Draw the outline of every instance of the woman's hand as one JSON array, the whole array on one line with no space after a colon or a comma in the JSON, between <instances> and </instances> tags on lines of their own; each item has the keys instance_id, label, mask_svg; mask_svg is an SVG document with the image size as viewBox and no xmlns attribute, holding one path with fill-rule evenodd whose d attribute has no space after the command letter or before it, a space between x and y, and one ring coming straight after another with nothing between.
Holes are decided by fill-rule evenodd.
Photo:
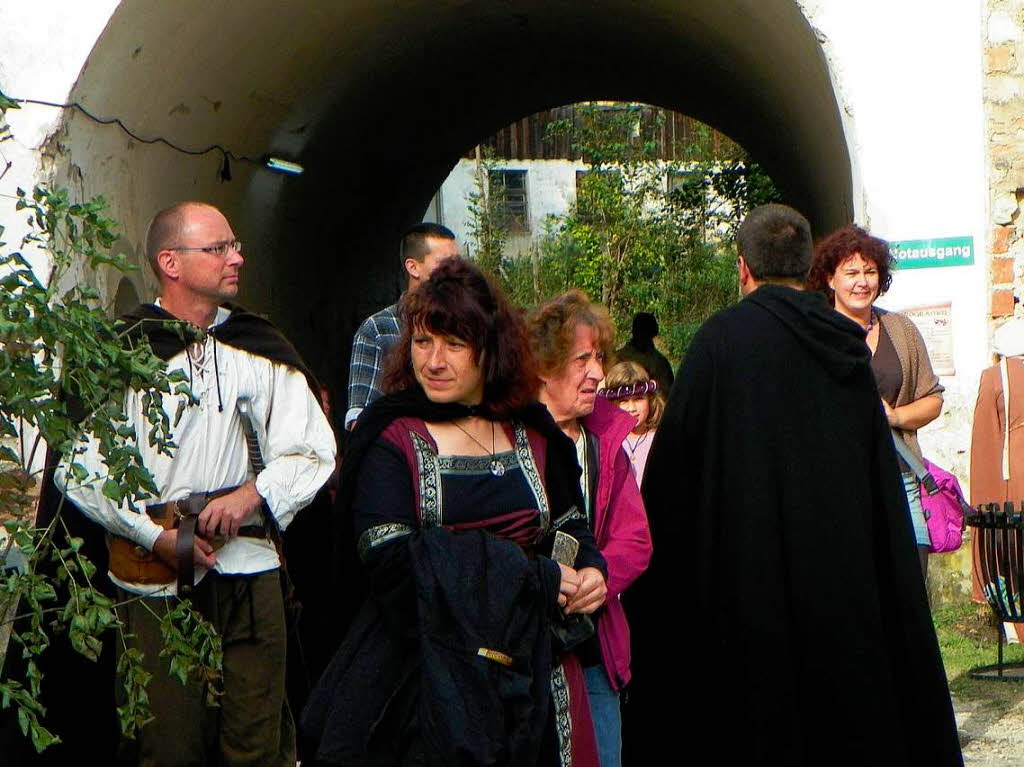
<instances>
[{"instance_id":1,"label":"woman's hand","mask_svg":"<svg viewBox=\"0 0 1024 767\"><path fill-rule=\"evenodd\" d=\"M886 401L882 400L883 407L890 427L905 430L916 430L921 428L937 418L941 412L943 404L942 397L930 395L894 409Z\"/></svg>"},{"instance_id":2,"label":"woman's hand","mask_svg":"<svg viewBox=\"0 0 1024 767\"><path fill-rule=\"evenodd\" d=\"M580 584L580 577L576 570L556 561L560 569L561 573L561 578L557 603L560 607L564 607L568 604L569 600L577 594Z\"/></svg>"},{"instance_id":3,"label":"woman's hand","mask_svg":"<svg viewBox=\"0 0 1024 767\"><path fill-rule=\"evenodd\" d=\"M895 428L899 427L898 418L895 410L886 400L882 399L881 402L890 427Z\"/></svg>"},{"instance_id":4,"label":"woman's hand","mask_svg":"<svg viewBox=\"0 0 1024 767\"><path fill-rule=\"evenodd\" d=\"M595 567L585 567L576 572L579 578L579 586L574 596L570 598L564 609L565 614L578 613L591 614L604 604L607 593L607 585L603 574Z\"/></svg>"}]
</instances>

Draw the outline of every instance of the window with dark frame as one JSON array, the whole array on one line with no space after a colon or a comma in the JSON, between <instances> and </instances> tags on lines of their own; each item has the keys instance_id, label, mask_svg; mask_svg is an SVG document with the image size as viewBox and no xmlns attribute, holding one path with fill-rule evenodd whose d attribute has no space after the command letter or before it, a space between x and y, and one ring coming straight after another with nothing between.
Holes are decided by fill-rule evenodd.
<instances>
[{"instance_id":1,"label":"window with dark frame","mask_svg":"<svg viewBox=\"0 0 1024 767\"><path fill-rule=\"evenodd\" d=\"M489 192L500 208L511 230L523 232L529 231L529 224L526 177L527 170L508 170L502 169L489 171Z\"/></svg>"}]
</instances>

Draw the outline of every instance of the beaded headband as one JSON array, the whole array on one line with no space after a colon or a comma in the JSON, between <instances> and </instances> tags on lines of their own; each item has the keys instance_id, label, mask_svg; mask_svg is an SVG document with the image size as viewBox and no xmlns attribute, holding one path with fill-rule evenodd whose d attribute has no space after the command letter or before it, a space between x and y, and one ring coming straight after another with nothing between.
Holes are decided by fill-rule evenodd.
<instances>
[{"instance_id":1,"label":"beaded headband","mask_svg":"<svg viewBox=\"0 0 1024 767\"><path fill-rule=\"evenodd\" d=\"M629 385L620 386L613 389L604 388L597 393L604 397L610 401L625 399L649 395L655 393L658 389L657 381L652 379L648 381L639 382Z\"/></svg>"}]
</instances>

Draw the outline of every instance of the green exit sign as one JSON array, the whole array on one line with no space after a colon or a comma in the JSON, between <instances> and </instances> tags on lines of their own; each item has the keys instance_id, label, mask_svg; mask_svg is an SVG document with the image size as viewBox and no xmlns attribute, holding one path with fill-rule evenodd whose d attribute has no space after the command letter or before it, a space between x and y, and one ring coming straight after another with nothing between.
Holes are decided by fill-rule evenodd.
<instances>
[{"instance_id":1,"label":"green exit sign","mask_svg":"<svg viewBox=\"0 0 1024 767\"><path fill-rule=\"evenodd\" d=\"M973 265L974 261L974 250L973 237L950 237L922 240L890 241L890 249L897 261L897 269L908 269Z\"/></svg>"}]
</instances>

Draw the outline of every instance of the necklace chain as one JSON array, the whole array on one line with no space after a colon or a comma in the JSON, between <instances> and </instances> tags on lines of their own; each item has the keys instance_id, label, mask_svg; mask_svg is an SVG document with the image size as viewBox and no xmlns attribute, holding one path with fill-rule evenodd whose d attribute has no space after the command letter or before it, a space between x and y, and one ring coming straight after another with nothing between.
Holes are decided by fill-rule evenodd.
<instances>
[{"instance_id":1,"label":"necklace chain","mask_svg":"<svg viewBox=\"0 0 1024 767\"><path fill-rule=\"evenodd\" d=\"M495 423L491 421L492 444L490 450L490 455L491 459L489 467L491 474L497 477L504 475L505 471L505 466L496 458L495 451ZM477 439L466 429L453 419L452 423L482 449L487 451L487 447Z\"/></svg>"},{"instance_id":2,"label":"necklace chain","mask_svg":"<svg viewBox=\"0 0 1024 767\"><path fill-rule=\"evenodd\" d=\"M865 332L868 334L870 333L876 324L877 316L873 309L870 311L869 321L864 328Z\"/></svg>"},{"instance_id":3,"label":"necklace chain","mask_svg":"<svg viewBox=\"0 0 1024 767\"><path fill-rule=\"evenodd\" d=\"M629 435L627 435L625 442L631 458L632 458L635 452L646 439L649 435L651 431L645 431L638 439L634 445L630 445L629 440Z\"/></svg>"},{"instance_id":4,"label":"necklace chain","mask_svg":"<svg viewBox=\"0 0 1024 767\"><path fill-rule=\"evenodd\" d=\"M453 425L454 425L474 442L482 449L486 451L489 449L486 446L478 440L466 429L456 421L452 421ZM494 446L495 442L494 425L493 421L491 422L492 440L492 445L489 452L494 456Z\"/></svg>"}]
</instances>

